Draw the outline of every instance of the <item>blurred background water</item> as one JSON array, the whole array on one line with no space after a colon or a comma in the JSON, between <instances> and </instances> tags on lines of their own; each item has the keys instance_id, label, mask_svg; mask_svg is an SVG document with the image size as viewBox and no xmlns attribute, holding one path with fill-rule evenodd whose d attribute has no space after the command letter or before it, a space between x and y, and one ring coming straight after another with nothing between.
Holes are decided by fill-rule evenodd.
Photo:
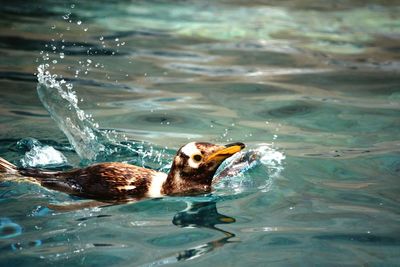
<instances>
[{"instance_id":1,"label":"blurred background water","mask_svg":"<svg viewBox=\"0 0 400 267\"><path fill-rule=\"evenodd\" d=\"M5 181L0 183L0 266L154 266L165 265L224 266L400 266L400 181L400 19L400 7L396 1L262 1L96 1L24 1L2 2L0 9L0 155L18 165L62 169L108 160L124 161L166 171L175 152L181 145L194 140L222 143L240 141L248 145L244 158L257 155L256 161L228 162L224 170L239 170L219 182L211 195L196 197L171 197L103 208L84 209L68 212L57 212L48 208L49 204L80 203L82 200L30 184Z\"/></svg>"}]
</instances>

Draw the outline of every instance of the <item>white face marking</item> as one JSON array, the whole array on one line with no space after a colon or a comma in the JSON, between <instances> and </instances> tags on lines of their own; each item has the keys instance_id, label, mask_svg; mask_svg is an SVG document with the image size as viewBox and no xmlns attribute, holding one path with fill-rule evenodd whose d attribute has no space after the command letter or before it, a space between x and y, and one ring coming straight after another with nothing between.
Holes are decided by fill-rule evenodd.
<instances>
[{"instance_id":1,"label":"white face marking","mask_svg":"<svg viewBox=\"0 0 400 267\"><path fill-rule=\"evenodd\" d=\"M182 146L181 152L189 157L188 162L189 166L196 169L198 168L201 162L201 161L198 162L194 161L192 157L195 155L200 154L201 156L201 151L196 147L195 142L190 142L192 143L189 143L183 147Z\"/></svg>"},{"instance_id":2,"label":"white face marking","mask_svg":"<svg viewBox=\"0 0 400 267\"><path fill-rule=\"evenodd\" d=\"M164 195L161 193L162 187L167 178L167 174L163 173L159 172L161 173L157 173L151 181L151 183L148 189L147 196L152 198L161 197Z\"/></svg>"}]
</instances>

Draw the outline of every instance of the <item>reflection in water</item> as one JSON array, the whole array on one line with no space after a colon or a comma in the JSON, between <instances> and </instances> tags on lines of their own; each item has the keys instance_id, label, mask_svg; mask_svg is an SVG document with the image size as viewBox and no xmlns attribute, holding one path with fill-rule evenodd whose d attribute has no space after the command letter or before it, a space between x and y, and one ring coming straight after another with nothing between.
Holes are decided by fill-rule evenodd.
<instances>
[{"instance_id":1,"label":"reflection in water","mask_svg":"<svg viewBox=\"0 0 400 267\"><path fill-rule=\"evenodd\" d=\"M175 215L172 221L175 225L182 227L194 227L211 229L223 233L223 237L182 251L172 256L161 259L148 264L142 266L156 266L194 259L212 251L229 243L231 238L235 237L235 234L216 227L214 226L218 224L227 224L235 222L235 219L218 213L215 201L210 201L206 202L189 202L187 208Z\"/></svg>"}]
</instances>

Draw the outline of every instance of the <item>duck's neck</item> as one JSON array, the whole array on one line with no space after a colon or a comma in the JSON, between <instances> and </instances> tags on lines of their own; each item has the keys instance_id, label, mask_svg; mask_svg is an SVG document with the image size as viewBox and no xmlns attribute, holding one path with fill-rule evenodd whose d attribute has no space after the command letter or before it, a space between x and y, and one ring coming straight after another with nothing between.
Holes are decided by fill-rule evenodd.
<instances>
[{"instance_id":1,"label":"duck's neck","mask_svg":"<svg viewBox=\"0 0 400 267\"><path fill-rule=\"evenodd\" d=\"M211 190L211 184L214 173L205 177L206 173L190 174L186 174L180 171L173 165L169 173L168 174L167 178L162 187L162 193L166 195L173 195L197 193L208 192Z\"/></svg>"}]
</instances>

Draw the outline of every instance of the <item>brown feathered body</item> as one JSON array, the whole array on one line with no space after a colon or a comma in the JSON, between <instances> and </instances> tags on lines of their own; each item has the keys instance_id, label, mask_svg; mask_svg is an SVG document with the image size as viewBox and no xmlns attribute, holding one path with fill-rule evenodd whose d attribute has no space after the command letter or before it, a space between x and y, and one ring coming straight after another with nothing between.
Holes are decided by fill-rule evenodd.
<instances>
[{"instance_id":1,"label":"brown feathered body","mask_svg":"<svg viewBox=\"0 0 400 267\"><path fill-rule=\"evenodd\" d=\"M127 164L115 162L103 163L95 164L85 168L72 170L63 172L48 172L36 169L23 169L19 171L19 174L30 177L35 177L41 185L47 188L65 192L69 194L90 198L103 199L116 199L133 197L138 198L145 197L153 178L164 173L159 173L153 170Z\"/></svg>"},{"instance_id":2,"label":"brown feathered body","mask_svg":"<svg viewBox=\"0 0 400 267\"><path fill-rule=\"evenodd\" d=\"M177 153L172 164L171 170L168 174L145 168L124 163L112 162L95 164L84 168L65 171L48 171L39 169L27 168L19 168L4 159L0 158L0 172L16 176L28 177L43 186L47 188L64 192L69 194L93 199L108 200L139 199L146 197L160 197L165 195L190 194L202 192L209 192L211 189L212 179L219 165L227 158L244 148L244 144L238 143L221 146L208 143L192 142L180 148Z\"/></svg>"}]
</instances>

